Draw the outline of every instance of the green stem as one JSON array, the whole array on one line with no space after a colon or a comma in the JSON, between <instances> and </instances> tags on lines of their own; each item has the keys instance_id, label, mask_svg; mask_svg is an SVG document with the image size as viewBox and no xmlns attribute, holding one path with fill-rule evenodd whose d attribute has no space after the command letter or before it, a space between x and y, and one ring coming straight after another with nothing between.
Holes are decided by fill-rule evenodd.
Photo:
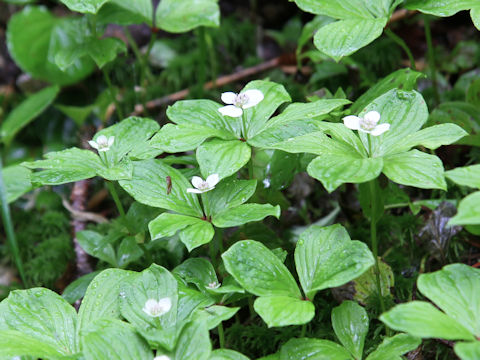
<instances>
[{"instance_id":1,"label":"green stem","mask_svg":"<svg viewBox=\"0 0 480 360\"><path fill-rule=\"evenodd\" d=\"M378 256L377 228L376 226L378 220L376 217L377 200L376 195L376 179L369 182L369 186L371 199L371 221L370 225L371 235L371 246L375 261L375 272L376 284L377 292L379 297L382 313L386 311L381 287L380 274L380 270Z\"/></svg>"},{"instance_id":2,"label":"green stem","mask_svg":"<svg viewBox=\"0 0 480 360\"><path fill-rule=\"evenodd\" d=\"M104 67L102 70L105 80L109 89L111 100L115 105L116 113L117 111L117 116L119 117L119 121L123 119L124 118L122 109L120 107L119 103L116 98L115 92L113 88L112 83L108 72Z\"/></svg>"},{"instance_id":3,"label":"green stem","mask_svg":"<svg viewBox=\"0 0 480 360\"><path fill-rule=\"evenodd\" d=\"M0 190L1 212L2 219L10 249L13 257L13 259L25 288L29 287L28 285L24 271L23 264L20 255L18 244L16 240L13 224L8 203L7 196L6 187L3 178L3 167L2 163L1 154L0 155Z\"/></svg>"},{"instance_id":4,"label":"green stem","mask_svg":"<svg viewBox=\"0 0 480 360\"><path fill-rule=\"evenodd\" d=\"M122 204L120 200L117 192L113 183L109 181L106 181L106 184L109 191L114 201L120 215L123 221L125 218L126 214Z\"/></svg>"},{"instance_id":5,"label":"green stem","mask_svg":"<svg viewBox=\"0 0 480 360\"><path fill-rule=\"evenodd\" d=\"M221 321L219 325L218 324L218 328L219 344L220 348L225 348L225 340L223 324Z\"/></svg>"},{"instance_id":6,"label":"green stem","mask_svg":"<svg viewBox=\"0 0 480 360\"><path fill-rule=\"evenodd\" d=\"M386 35L395 42L404 50L408 57L410 61L412 69L416 70L416 65L415 60L411 51L408 46L403 39L394 33L391 29L387 28L385 31Z\"/></svg>"},{"instance_id":7,"label":"green stem","mask_svg":"<svg viewBox=\"0 0 480 360\"><path fill-rule=\"evenodd\" d=\"M210 214L210 205L207 193L201 193L201 197L203 205L204 211L205 216L208 217Z\"/></svg>"},{"instance_id":8,"label":"green stem","mask_svg":"<svg viewBox=\"0 0 480 360\"><path fill-rule=\"evenodd\" d=\"M306 324L303 324L301 330L300 338L301 338L305 337L306 331Z\"/></svg>"},{"instance_id":9,"label":"green stem","mask_svg":"<svg viewBox=\"0 0 480 360\"><path fill-rule=\"evenodd\" d=\"M205 31L204 27L198 27L195 31L197 40L199 45L200 55L200 65L198 69L198 82L199 88L203 93L204 85L206 82L207 55L205 54L207 53L206 49L207 45L205 39Z\"/></svg>"},{"instance_id":10,"label":"green stem","mask_svg":"<svg viewBox=\"0 0 480 360\"><path fill-rule=\"evenodd\" d=\"M143 251L148 264L149 265L153 263L153 259L149 251L145 245L144 243L139 243L138 245L142 250Z\"/></svg>"},{"instance_id":11,"label":"green stem","mask_svg":"<svg viewBox=\"0 0 480 360\"><path fill-rule=\"evenodd\" d=\"M434 93L434 98L437 106L440 102L440 97L438 89L438 85L436 73L435 52L432 39L431 32L430 24L427 14L424 17L424 24L425 34L427 46L427 52L428 62L431 72L432 81Z\"/></svg>"},{"instance_id":12,"label":"green stem","mask_svg":"<svg viewBox=\"0 0 480 360\"><path fill-rule=\"evenodd\" d=\"M242 138L245 140L247 140L247 134L248 136L247 128L247 124L245 111L243 109L242 118Z\"/></svg>"},{"instance_id":13,"label":"green stem","mask_svg":"<svg viewBox=\"0 0 480 360\"><path fill-rule=\"evenodd\" d=\"M211 36L206 30L204 33L205 38L205 42L207 46L210 64L210 76L212 81L214 85L216 85L217 71L217 63L215 51L213 44L213 41Z\"/></svg>"}]
</instances>

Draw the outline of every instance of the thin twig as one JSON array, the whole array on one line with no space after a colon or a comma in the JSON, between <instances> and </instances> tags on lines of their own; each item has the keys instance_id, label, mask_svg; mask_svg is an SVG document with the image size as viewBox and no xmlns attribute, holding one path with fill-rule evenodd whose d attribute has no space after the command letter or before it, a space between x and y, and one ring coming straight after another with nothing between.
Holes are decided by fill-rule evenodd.
<instances>
[{"instance_id":1,"label":"thin twig","mask_svg":"<svg viewBox=\"0 0 480 360\"><path fill-rule=\"evenodd\" d=\"M93 271L92 267L89 261L89 256L83 249L78 242L77 233L85 229L86 225L85 219L74 216L72 216L72 225L74 249L76 256L76 268L75 279ZM71 210L78 212L84 212L86 203L89 184L89 180L80 180L82 181L75 182L71 194Z\"/></svg>"},{"instance_id":2,"label":"thin twig","mask_svg":"<svg viewBox=\"0 0 480 360\"><path fill-rule=\"evenodd\" d=\"M204 89L208 90L226 85L262 72L279 66L283 62L284 56L281 56L255 66L244 69L236 73L222 76L213 81L208 82L204 85ZM148 101L145 105L148 111L161 106L167 104L183 99L189 94L190 90L188 88L161 98ZM142 104L136 104L133 115L139 115L141 114L146 110Z\"/></svg>"}]
</instances>

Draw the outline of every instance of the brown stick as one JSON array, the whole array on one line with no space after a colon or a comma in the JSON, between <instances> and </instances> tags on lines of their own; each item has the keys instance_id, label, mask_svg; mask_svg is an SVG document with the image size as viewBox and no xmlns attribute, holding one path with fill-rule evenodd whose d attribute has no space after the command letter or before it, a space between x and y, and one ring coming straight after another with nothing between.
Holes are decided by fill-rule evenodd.
<instances>
[{"instance_id":1,"label":"brown stick","mask_svg":"<svg viewBox=\"0 0 480 360\"><path fill-rule=\"evenodd\" d=\"M89 256L81 247L78 242L77 233L85 229L86 225L84 220L74 216L72 217L73 243L76 256L76 271L74 277L77 278L89 273L93 271L90 263L89 262ZM76 211L85 211L89 184L89 180L80 180L82 181L75 182L72 190L71 197L72 202L71 207Z\"/></svg>"},{"instance_id":2,"label":"brown stick","mask_svg":"<svg viewBox=\"0 0 480 360\"><path fill-rule=\"evenodd\" d=\"M418 12L414 10L401 9L394 12L391 17L387 24L387 26L393 23L408 17L412 16Z\"/></svg>"},{"instance_id":3,"label":"brown stick","mask_svg":"<svg viewBox=\"0 0 480 360\"><path fill-rule=\"evenodd\" d=\"M228 84L259 73L271 69L280 65L286 57L281 56L255 66L244 69L236 73L231 74L219 77L214 81L209 82L204 85L204 89L207 90L223 86ZM183 99L189 94L190 90L188 89L185 89L161 98L148 101L145 105L148 110L154 109L163 105ZM139 115L145 111L144 105L136 104L133 115Z\"/></svg>"}]
</instances>

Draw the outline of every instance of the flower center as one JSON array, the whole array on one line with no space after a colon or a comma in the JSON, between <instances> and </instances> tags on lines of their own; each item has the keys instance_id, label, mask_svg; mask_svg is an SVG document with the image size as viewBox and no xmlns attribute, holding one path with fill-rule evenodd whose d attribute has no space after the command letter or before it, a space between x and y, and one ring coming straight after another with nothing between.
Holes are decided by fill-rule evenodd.
<instances>
[{"instance_id":1,"label":"flower center","mask_svg":"<svg viewBox=\"0 0 480 360\"><path fill-rule=\"evenodd\" d=\"M377 125L378 121L373 120L364 118L362 118L359 124L362 129L366 131L372 131Z\"/></svg>"},{"instance_id":2,"label":"flower center","mask_svg":"<svg viewBox=\"0 0 480 360\"><path fill-rule=\"evenodd\" d=\"M165 311L164 307L162 305L158 304L152 306L150 310L152 315L156 315L163 314Z\"/></svg>"},{"instance_id":3,"label":"flower center","mask_svg":"<svg viewBox=\"0 0 480 360\"><path fill-rule=\"evenodd\" d=\"M234 104L237 107L242 107L247 103L249 99L247 95L244 93L240 94L239 93L236 97Z\"/></svg>"},{"instance_id":4,"label":"flower center","mask_svg":"<svg viewBox=\"0 0 480 360\"><path fill-rule=\"evenodd\" d=\"M199 184L198 189L200 190L204 190L209 189L209 185L208 182L204 181L203 182Z\"/></svg>"}]
</instances>

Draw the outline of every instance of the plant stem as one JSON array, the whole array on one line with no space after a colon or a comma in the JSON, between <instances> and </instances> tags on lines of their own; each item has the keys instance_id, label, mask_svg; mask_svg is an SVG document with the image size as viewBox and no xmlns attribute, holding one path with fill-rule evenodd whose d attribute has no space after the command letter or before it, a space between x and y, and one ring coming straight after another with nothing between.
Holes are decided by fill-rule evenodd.
<instances>
[{"instance_id":1,"label":"plant stem","mask_svg":"<svg viewBox=\"0 0 480 360\"><path fill-rule=\"evenodd\" d=\"M114 201L118 211L123 221L124 220L126 215L122 204L120 200L117 192L113 183L109 181L106 181L106 184L109 191Z\"/></svg>"},{"instance_id":2,"label":"plant stem","mask_svg":"<svg viewBox=\"0 0 480 360\"><path fill-rule=\"evenodd\" d=\"M427 48L428 63L431 71L432 82L434 93L434 98L437 106L440 102L440 98L438 89L438 85L436 73L435 52L433 45L431 33L430 23L427 14L424 17L424 25Z\"/></svg>"},{"instance_id":3,"label":"plant stem","mask_svg":"<svg viewBox=\"0 0 480 360\"><path fill-rule=\"evenodd\" d=\"M199 45L200 55L200 65L198 71L198 83L200 91L203 93L204 89L204 85L206 82L207 77L206 76L207 60L206 49L207 45L205 39L205 29L201 26L195 30L197 40Z\"/></svg>"},{"instance_id":4,"label":"plant stem","mask_svg":"<svg viewBox=\"0 0 480 360\"><path fill-rule=\"evenodd\" d=\"M300 338L301 338L305 337L306 331L306 324L303 324L301 330Z\"/></svg>"},{"instance_id":5,"label":"plant stem","mask_svg":"<svg viewBox=\"0 0 480 360\"><path fill-rule=\"evenodd\" d=\"M404 50L408 57L410 61L411 67L412 69L416 70L416 65L415 60L411 51L408 46L403 39L394 33L391 29L387 28L385 30L386 35L395 42Z\"/></svg>"},{"instance_id":6,"label":"plant stem","mask_svg":"<svg viewBox=\"0 0 480 360\"><path fill-rule=\"evenodd\" d=\"M376 226L378 220L376 217L377 200L376 195L376 179L369 181L370 194L371 198L371 221L370 225L371 237L371 246L375 261L375 274L377 291L379 298L382 313L385 312L385 306L381 287L380 274L380 270L378 256L377 228Z\"/></svg>"},{"instance_id":7,"label":"plant stem","mask_svg":"<svg viewBox=\"0 0 480 360\"><path fill-rule=\"evenodd\" d=\"M201 193L201 197L203 205L204 211L205 216L208 217L210 214L210 206L209 202L208 195L207 193Z\"/></svg>"},{"instance_id":8,"label":"plant stem","mask_svg":"<svg viewBox=\"0 0 480 360\"><path fill-rule=\"evenodd\" d=\"M225 348L225 340L223 324L221 321L219 325L218 324L218 328L219 344L220 348Z\"/></svg>"},{"instance_id":9,"label":"plant stem","mask_svg":"<svg viewBox=\"0 0 480 360\"><path fill-rule=\"evenodd\" d=\"M29 287L28 285L24 271L23 264L20 255L18 244L16 239L7 198L6 187L3 178L3 166L1 157L0 153L0 190L1 212L2 219L8 241L13 258L15 264L19 273L21 279L25 288Z\"/></svg>"},{"instance_id":10,"label":"plant stem","mask_svg":"<svg viewBox=\"0 0 480 360\"><path fill-rule=\"evenodd\" d=\"M109 89L111 100L115 105L116 113L117 111L117 116L119 117L119 121L123 119L124 118L122 109L121 109L117 100L108 71L104 68L102 70L105 80Z\"/></svg>"},{"instance_id":11,"label":"plant stem","mask_svg":"<svg viewBox=\"0 0 480 360\"><path fill-rule=\"evenodd\" d=\"M244 140L247 140L248 131L247 130L247 121L245 111L243 111L242 116L242 136Z\"/></svg>"}]
</instances>

